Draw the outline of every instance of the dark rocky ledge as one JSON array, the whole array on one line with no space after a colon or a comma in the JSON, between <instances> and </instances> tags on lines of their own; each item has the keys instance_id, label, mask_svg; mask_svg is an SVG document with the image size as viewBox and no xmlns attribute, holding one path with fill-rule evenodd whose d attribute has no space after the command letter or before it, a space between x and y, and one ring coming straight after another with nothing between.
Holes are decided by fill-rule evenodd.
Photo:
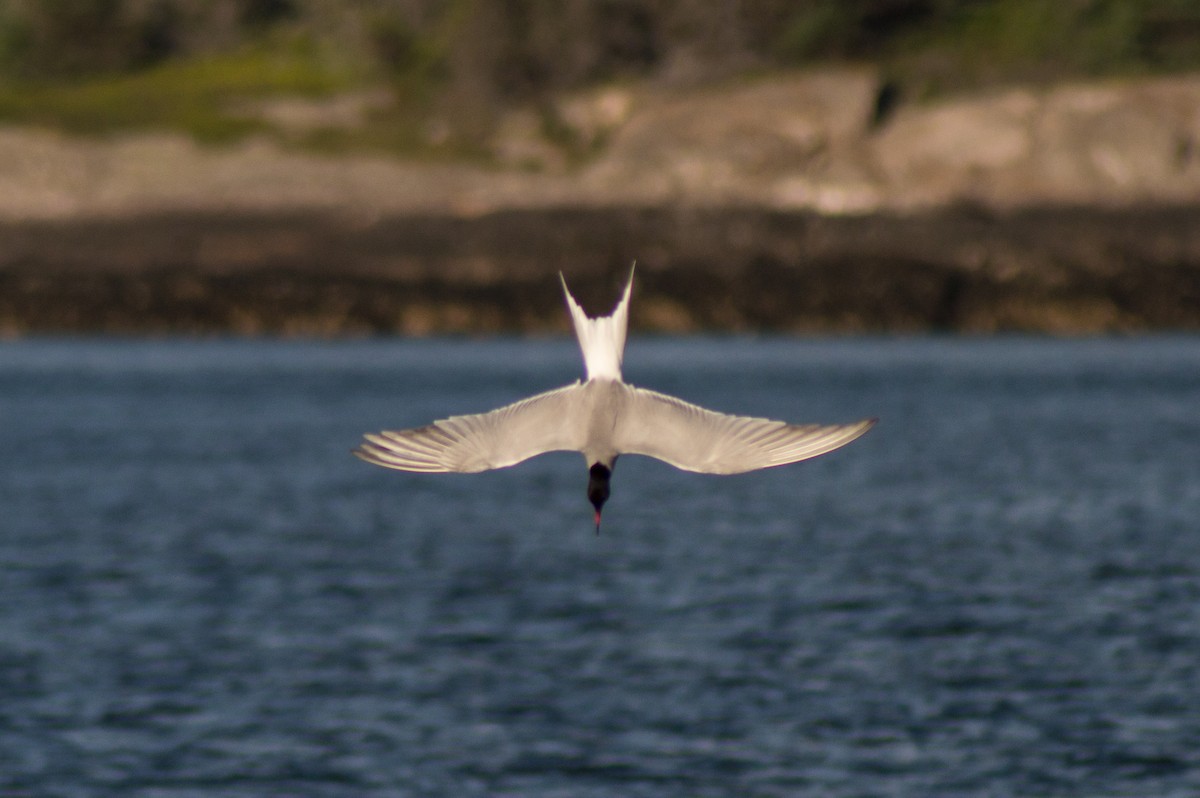
<instances>
[{"instance_id":1,"label":"dark rocky ledge","mask_svg":"<svg viewBox=\"0 0 1200 798\"><path fill-rule=\"evenodd\" d=\"M808 332L1031 331L1067 334L1200 329L1200 205L1117 210L1057 207L1001 213L966 207L906 216L833 217L742 208L696 210L619 208L502 211L479 216L405 215L367 221L328 214L148 215L110 220L0 223L0 332L10 335L49 333L339 335L385 333L477 333L567 330L556 273L561 269L591 312L607 311L632 261L639 263L632 325L643 330L677 332L699 330Z\"/></svg>"}]
</instances>

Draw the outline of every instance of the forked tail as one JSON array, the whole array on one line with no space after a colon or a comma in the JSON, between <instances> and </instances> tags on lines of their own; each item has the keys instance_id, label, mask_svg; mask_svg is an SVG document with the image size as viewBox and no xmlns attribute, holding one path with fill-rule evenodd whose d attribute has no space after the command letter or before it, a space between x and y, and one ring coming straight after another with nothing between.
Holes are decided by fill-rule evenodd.
<instances>
[{"instance_id":1,"label":"forked tail","mask_svg":"<svg viewBox=\"0 0 1200 798\"><path fill-rule=\"evenodd\" d=\"M626 336L629 303L633 279L633 269L630 276L621 299L614 310L608 317L589 318L572 296L561 272L560 276L578 340L583 354L588 379L603 378L621 380L621 366Z\"/></svg>"}]
</instances>

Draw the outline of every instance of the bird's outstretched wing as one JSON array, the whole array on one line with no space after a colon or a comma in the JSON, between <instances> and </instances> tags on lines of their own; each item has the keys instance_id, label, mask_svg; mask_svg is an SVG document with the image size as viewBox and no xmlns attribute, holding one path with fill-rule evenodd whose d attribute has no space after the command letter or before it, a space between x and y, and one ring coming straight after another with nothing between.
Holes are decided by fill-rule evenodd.
<instances>
[{"instance_id":1,"label":"bird's outstretched wing","mask_svg":"<svg viewBox=\"0 0 1200 798\"><path fill-rule=\"evenodd\" d=\"M643 389L630 387L614 432L614 442L617 452L650 456L687 471L718 474L731 474L787 464L815 457L843 446L864 434L876 423L875 419L840 425L794 425L779 421L718 413L667 395Z\"/></svg>"},{"instance_id":2,"label":"bird's outstretched wing","mask_svg":"<svg viewBox=\"0 0 1200 798\"><path fill-rule=\"evenodd\" d=\"M536 455L552 451L579 449L582 445L581 434L572 423L574 418L572 398L581 386L577 383L530 397L487 413L455 416L418 428L367 434L364 442L353 453L367 462L394 469L419 472L457 472L472 473L514 465Z\"/></svg>"}]
</instances>

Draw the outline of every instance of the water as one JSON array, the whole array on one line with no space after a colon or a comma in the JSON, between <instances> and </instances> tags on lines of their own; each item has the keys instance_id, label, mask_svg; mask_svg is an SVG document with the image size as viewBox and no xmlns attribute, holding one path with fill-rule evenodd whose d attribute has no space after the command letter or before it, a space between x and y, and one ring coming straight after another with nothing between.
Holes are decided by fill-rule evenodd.
<instances>
[{"instance_id":1,"label":"water","mask_svg":"<svg viewBox=\"0 0 1200 798\"><path fill-rule=\"evenodd\" d=\"M866 438L815 462L732 478L689 475L638 457L619 462L601 537L592 534L582 458L560 453L480 476L409 475L369 467L348 455L362 432L486 408L574 379L581 364L570 340L311 343L27 340L0 345L0 795L9 796L1052 796L1193 796L1200 788L1200 339L1116 340L631 340L626 362L628 379L722 409L812 421L883 420Z\"/></svg>"}]
</instances>

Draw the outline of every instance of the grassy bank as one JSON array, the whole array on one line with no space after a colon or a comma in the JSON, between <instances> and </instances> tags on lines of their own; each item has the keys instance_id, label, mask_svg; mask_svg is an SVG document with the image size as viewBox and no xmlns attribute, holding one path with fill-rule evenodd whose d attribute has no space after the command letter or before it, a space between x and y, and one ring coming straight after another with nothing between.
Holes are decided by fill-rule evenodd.
<instances>
[{"instance_id":1,"label":"grassy bank","mask_svg":"<svg viewBox=\"0 0 1200 798\"><path fill-rule=\"evenodd\" d=\"M323 96L355 87L358 77L351 69L335 67L312 52L312 43L296 40L284 46L263 42L246 45L232 52L174 60L142 70L69 80L33 79L0 83L0 120L54 128L73 133L107 134L126 130L165 129L185 131L204 141L218 141L264 130L265 124L235 110L237 102L276 95Z\"/></svg>"},{"instance_id":2,"label":"grassy bank","mask_svg":"<svg viewBox=\"0 0 1200 798\"><path fill-rule=\"evenodd\" d=\"M335 150L367 148L458 155L474 152L504 108L612 80L647 79L688 85L745 73L844 63L873 63L901 102L1006 84L1200 69L1200 6L1188 0L1072 0L1055 4L1044 0L818 0L802 4L773 0L742 4L595 0L551 5L528 0L475 0L350 3L333 6L313 0L166 0L156 5L123 0L11 1L0 5L0 121L99 134L148 129L178 129L205 141L227 140L253 133L273 133L299 145ZM297 132L246 108L269 97L305 98L313 101L368 89L388 91L390 102L369 107L355 124L313 125Z\"/></svg>"}]
</instances>

